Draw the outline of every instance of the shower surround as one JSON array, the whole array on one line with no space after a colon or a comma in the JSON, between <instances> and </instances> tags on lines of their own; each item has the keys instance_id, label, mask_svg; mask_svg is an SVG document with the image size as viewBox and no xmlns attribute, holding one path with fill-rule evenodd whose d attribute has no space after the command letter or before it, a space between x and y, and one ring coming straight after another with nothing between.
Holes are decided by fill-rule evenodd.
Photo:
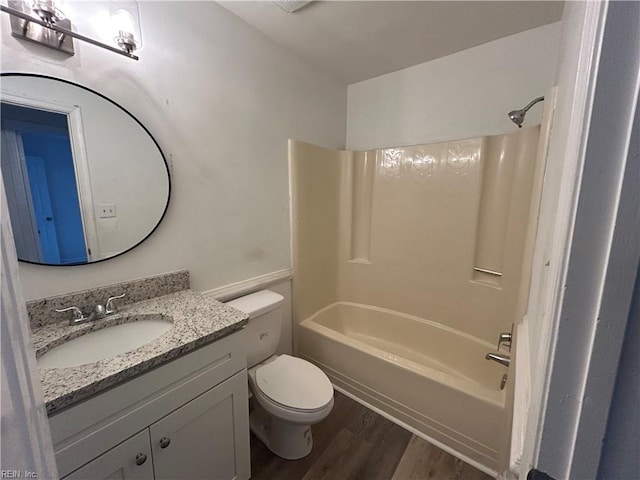
<instances>
[{"instance_id":1,"label":"shower surround","mask_svg":"<svg viewBox=\"0 0 640 480\"><path fill-rule=\"evenodd\" d=\"M500 389L502 377L509 369L483 358L486 353L495 351L499 332L510 331L522 308L528 284L527 250L535 229L536 206L544 167L543 155L538 155L539 125L510 134L415 146L380 149L363 152L335 151L292 140L289 146L292 204L294 279L293 283L294 343L298 354L322 367L337 387L381 411L485 471L495 474L507 449L509 439L505 390Z\"/></svg>"}]
</instances>

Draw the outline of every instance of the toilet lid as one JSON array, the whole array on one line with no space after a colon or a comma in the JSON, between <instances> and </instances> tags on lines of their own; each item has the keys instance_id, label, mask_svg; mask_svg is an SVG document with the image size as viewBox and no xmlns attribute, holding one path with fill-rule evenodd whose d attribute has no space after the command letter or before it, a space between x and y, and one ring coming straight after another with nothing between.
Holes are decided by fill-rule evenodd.
<instances>
[{"instance_id":1,"label":"toilet lid","mask_svg":"<svg viewBox=\"0 0 640 480\"><path fill-rule=\"evenodd\" d=\"M274 401L282 405L301 410L317 410L328 404L333 396L333 387L326 375L316 366L305 360L287 355L281 355L273 361L256 369L256 382L262 393Z\"/></svg>"}]
</instances>

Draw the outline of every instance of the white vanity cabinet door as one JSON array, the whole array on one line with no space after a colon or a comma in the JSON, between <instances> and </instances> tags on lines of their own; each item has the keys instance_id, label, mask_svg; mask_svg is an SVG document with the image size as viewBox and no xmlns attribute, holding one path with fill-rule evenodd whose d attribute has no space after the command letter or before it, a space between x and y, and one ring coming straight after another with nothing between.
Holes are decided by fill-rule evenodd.
<instances>
[{"instance_id":1,"label":"white vanity cabinet door","mask_svg":"<svg viewBox=\"0 0 640 480\"><path fill-rule=\"evenodd\" d=\"M63 478L65 480L153 480L154 474L149 435L149 429L145 430L137 434L96 458L84 466Z\"/></svg>"},{"instance_id":2,"label":"white vanity cabinet door","mask_svg":"<svg viewBox=\"0 0 640 480\"><path fill-rule=\"evenodd\" d=\"M171 479L191 480L202 479L218 480L249 479L250 471L247 378L243 371L202 394L149 427L156 480Z\"/></svg>"}]
</instances>

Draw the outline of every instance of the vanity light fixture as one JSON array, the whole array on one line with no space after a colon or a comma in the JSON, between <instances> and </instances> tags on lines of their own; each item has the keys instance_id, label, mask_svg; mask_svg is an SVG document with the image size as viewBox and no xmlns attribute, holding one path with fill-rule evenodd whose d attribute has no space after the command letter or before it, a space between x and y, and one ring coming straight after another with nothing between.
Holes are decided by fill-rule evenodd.
<instances>
[{"instance_id":1,"label":"vanity light fixture","mask_svg":"<svg viewBox=\"0 0 640 480\"><path fill-rule=\"evenodd\" d=\"M0 4L0 11L10 14L12 35L18 38L34 42L65 53L69 55L75 55L72 37L135 60L140 59L132 53L136 50L137 44L133 32L133 17L129 14L129 19L121 20L128 11L120 10L122 17L113 20L120 26L115 40L119 48L101 42L73 31L71 23L55 5L55 0L9 0L7 6Z\"/></svg>"},{"instance_id":2,"label":"vanity light fixture","mask_svg":"<svg viewBox=\"0 0 640 480\"><path fill-rule=\"evenodd\" d=\"M130 12L124 9L118 9L111 18L116 32L116 36L114 39L121 49L130 54L137 49L134 33L134 19Z\"/></svg>"}]
</instances>

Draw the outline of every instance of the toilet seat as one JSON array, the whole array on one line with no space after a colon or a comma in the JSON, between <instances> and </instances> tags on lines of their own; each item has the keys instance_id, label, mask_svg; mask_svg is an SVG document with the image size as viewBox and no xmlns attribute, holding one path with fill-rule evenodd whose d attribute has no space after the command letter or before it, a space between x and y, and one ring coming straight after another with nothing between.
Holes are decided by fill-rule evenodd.
<instances>
[{"instance_id":1,"label":"toilet seat","mask_svg":"<svg viewBox=\"0 0 640 480\"><path fill-rule=\"evenodd\" d=\"M316 366L305 360L287 355L280 355L272 361L258 367L255 371L255 386L265 398L285 409L300 412L314 412L325 409L333 399L333 386L323 371Z\"/></svg>"}]
</instances>

